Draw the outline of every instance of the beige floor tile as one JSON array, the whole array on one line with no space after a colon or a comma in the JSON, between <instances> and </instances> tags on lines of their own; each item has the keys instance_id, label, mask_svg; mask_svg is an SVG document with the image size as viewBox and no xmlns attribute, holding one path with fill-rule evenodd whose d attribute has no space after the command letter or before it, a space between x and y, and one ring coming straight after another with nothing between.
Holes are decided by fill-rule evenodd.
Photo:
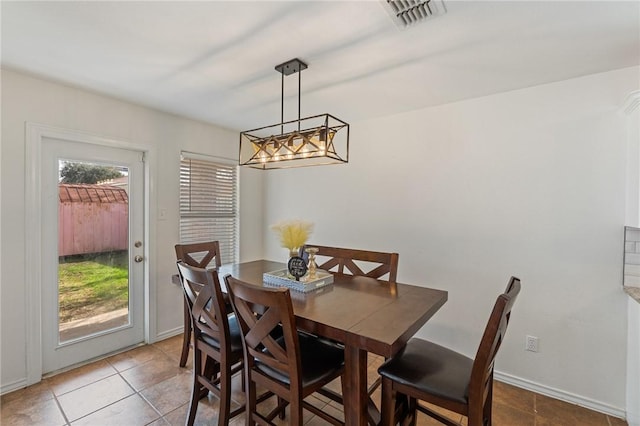
<instances>
[{"instance_id":1,"label":"beige floor tile","mask_svg":"<svg viewBox=\"0 0 640 426\"><path fill-rule=\"evenodd\" d=\"M197 409L195 423L197 425L213 425L217 424L220 407L219 400L217 397L210 393L207 397L200 400ZM238 407L238 405L232 402L231 408L232 410ZM186 420L187 410L185 410L183 422L185 418Z\"/></svg>"},{"instance_id":2,"label":"beige floor tile","mask_svg":"<svg viewBox=\"0 0 640 426\"><path fill-rule=\"evenodd\" d=\"M162 357L151 360L143 364L121 372L122 377L135 389L139 391L173 377L179 375L184 374L184 370L179 367L173 360L163 355Z\"/></svg>"},{"instance_id":3,"label":"beige floor tile","mask_svg":"<svg viewBox=\"0 0 640 426\"><path fill-rule=\"evenodd\" d=\"M187 417L188 409L188 404L185 404L164 415L163 417L170 425L175 426L184 426Z\"/></svg>"},{"instance_id":4,"label":"beige floor tile","mask_svg":"<svg viewBox=\"0 0 640 426\"><path fill-rule=\"evenodd\" d=\"M96 362L62 373L46 379L48 384L56 396L59 396L74 390L115 374L118 372L105 360L101 360Z\"/></svg>"},{"instance_id":5,"label":"beige floor tile","mask_svg":"<svg viewBox=\"0 0 640 426\"><path fill-rule=\"evenodd\" d=\"M434 419L422 413L418 413L417 423L416 421L417 426L442 426L442 423L441 423Z\"/></svg>"},{"instance_id":6,"label":"beige floor tile","mask_svg":"<svg viewBox=\"0 0 640 426\"><path fill-rule=\"evenodd\" d=\"M153 344L153 346L159 349L178 364L181 357L182 351L182 342L183 338L181 333L180 335L175 336ZM192 367L193 361L192 356L193 350L190 350L188 358L185 367L189 369Z\"/></svg>"},{"instance_id":7,"label":"beige floor tile","mask_svg":"<svg viewBox=\"0 0 640 426\"><path fill-rule=\"evenodd\" d=\"M368 365L377 369L385 360L385 358L381 356L373 354L368 354Z\"/></svg>"},{"instance_id":8,"label":"beige floor tile","mask_svg":"<svg viewBox=\"0 0 640 426\"><path fill-rule=\"evenodd\" d=\"M258 413L265 415L269 413L276 407L277 403L276 397L272 397L258 405ZM290 415L289 412L289 406L286 407L285 414L285 419L281 419L277 416L273 421L274 424L283 426L289 424ZM303 410L303 424L305 424L311 420L314 416L314 414L306 410ZM323 403L318 400L321 405ZM244 414L240 416L244 418Z\"/></svg>"},{"instance_id":9,"label":"beige floor tile","mask_svg":"<svg viewBox=\"0 0 640 426\"><path fill-rule=\"evenodd\" d=\"M335 407L330 404L321 409L330 415L342 421L345 421L344 414L343 406Z\"/></svg>"},{"instance_id":10,"label":"beige floor tile","mask_svg":"<svg viewBox=\"0 0 640 426\"><path fill-rule=\"evenodd\" d=\"M193 382L191 373L184 372L149 387L140 392L140 393L153 407L163 415L168 413L189 402L192 385Z\"/></svg>"},{"instance_id":11,"label":"beige floor tile","mask_svg":"<svg viewBox=\"0 0 640 426\"><path fill-rule=\"evenodd\" d=\"M313 394L313 397L317 399L321 402L326 404L331 402L333 401L329 398L325 396L318 393L314 393L316 394Z\"/></svg>"},{"instance_id":12,"label":"beige floor tile","mask_svg":"<svg viewBox=\"0 0 640 426\"><path fill-rule=\"evenodd\" d=\"M152 345L163 351L173 351L177 349L181 350L182 348L183 336L184 335L180 334L154 343Z\"/></svg>"},{"instance_id":13,"label":"beige floor tile","mask_svg":"<svg viewBox=\"0 0 640 426\"><path fill-rule=\"evenodd\" d=\"M166 359L167 355L158 348L153 345L144 345L123 353L118 354L108 358L107 361L117 370L121 372L141 365L153 360L160 359Z\"/></svg>"},{"instance_id":14,"label":"beige floor tile","mask_svg":"<svg viewBox=\"0 0 640 426\"><path fill-rule=\"evenodd\" d=\"M374 383L380 376L377 370L378 368L377 366L373 365L369 365L367 371L367 378L368 378L367 382L369 386L373 385Z\"/></svg>"},{"instance_id":15,"label":"beige floor tile","mask_svg":"<svg viewBox=\"0 0 640 426\"><path fill-rule=\"evenodd\" d=\"M28 403L33 404L53 399L54 395L47 381L44 380L36 384L12 392L1 396L0 399L0 405L6 404L15 400L19 400L28 401Z\"/></svg>"},{"instance_id":16,"label":"beige floor tile","mask_svg":"<svg viewBox=\"0 0 640 426\"><path fill-rule=\"evenodd\" d=\"M536 420L539 425L588 426L608 426L609 422L604 414L589 410L572 404L547 397L536 393L535 398Z\"/></svg>"},{"instance_id":17,"label":"beige floor tile","mask_svg":"<svg viewBox=\"0 0 640 426\"><path fill-rule=\"evenodd\" d=\"M508 405L529 414L534 414L534 399L535 395L534 393L502 382L494 381L493 396L493 402Z\"/></svg>"},{"instance_id":18,"label":"beige floor tile","mask_svg":"<svg viewBox=\"0 0 640 426\"><path fill-rule=\"evenodd\" d=\"M328 388L327 389L331 390L340 394L342 393L342 383L340 378L337 378L324 387Z\"/></svg>"},{"instance_id":19,"label":"beige floor tile","mask_svg":"<svg viewBox=\"0 0 640 426\"><path fill-rule=\"evenodd\" d=\"M164 354L175 362L178 366L181 358L182 349L176 349L172 350L163 351ZM193 367L192 350L190 350L185 366L183 368L186 370L192 370Z\"/></svg>"},{"instance_id":20,"label":"beige floor tile","mask_svg":"<svg viewBox=\"0 0 640 426\"><path fill-rule=\"evenodd\" d=\"M521 426L536 426L536 418L533 412L526 412L513 407L512 405L508 405L498 402L494 402L492 410L492 425L497 426L512 426L516 425Z\"/></svg>"},{"instance_id":21,"label":"beige floor tile","mask_svg":"<svg viewBox=\"0 0 640 426\"><path fill-rule=\"evenodd\" d=\"M460 422L462 416L459 414L434 405L422 402L419 402L419 404L438 414L455 422ZM432 424L434 419L430 418L426 415L424 413L418 412L418 424L421 424L419 419L431 419L426 424Z\"/></svg>"},{"instance_id":22,"label":"beige floor tile","mask_svg":"<svg viewBox=\"0 0 640 426\"><path fill-rule=\"evenodd\" d=\"M229 424L231 426L245 426L246 422L245 419L245 415L246 414L242 413L232 419L231 420Z\"/></svg>"},{"instance_id":23,"label":"beige floor tile","mask_svg":"<svg viewBox=\"0 0 640 426\"><path fill-rule=\"evenodd\" d=\"M231 396L232 400L239 404L239 405L243 405L245 401L245 394L242 388L242 384L243 378L242 371L233 375L231 383L231 387L232 391Z\"/></svg>"},{"instance_id":24,"label":"beige floor tile","mask_svg":"<svg viewBox=\"0 0 640 426\"><path fill-rule=\"evenodd\" d=\"M91 413L129 396L134 393L133 389L118 375L114 375L67 393L58 397L58 401L69 421L72 422Z\"/></svg>"},{"instance_id":25,"label":"beige floor tile","mask_svg":"<svg viewBox=\"0 0 640 426\"><path fill-rule=\"evenodd\" d=\"M618 418L617 417L607 416L608 420L609 420L610 426L628 426L628 424L624 419Z\"/></svg>"},{"instance_id":26,"label":"beige floor tile","mask_svg":"<svg viewBox=\"0 0 640 426\"><path fill-rule=\"evenodd\" d=\"M76 421L71 424L74 426L94 426L98 425L121 426L145 425L158 419L161 416L142 398L139 395L135 394L106 407Z\"/></svg>"},{"instance_id":27,"label":"beige floor tile","mask_svg":"<svg viewBox=\"0 0 640 426\"><path fill-rule=\"evenodd\" d=\"M145 426L169 426L171 425L166 419L161 417L161 418L158 419L152 422ZM184 424L184 423L185 422L181 423Z\"/></svg>"},{"instance_id":28,"label":"beige floor tile","mask_svg":"<svg viewBox=\"0 0 640 426\"><path fill-rule=\"evenodd\" d=\"M28 400L15 399L9 402L2 402L0 418L0 425L24 426L41 425L46 426L50 425L55 426L60 426L67 423L55 400L51 399L33 403Z\"/></svg>"},{"instance_id":29,"label":"beige floor tile","mask_svg":"<svg viewBox=\"0 0 640 426\"><path fill-rule=\"evenodd\" d=\"M212 400L212 395L210 395L208 399L202 400L198 407L198 409L194 423L195 426L206 425L216 425L217 423L219 406L217 400ZM188 404L185 404L170 412L165 415L164 418L171 426L184 426L188 412ZM230 419L229 425L244 426L245 422L244 412ZM232 409L235 409L238 405L232 404Z\"/></svg>"}]
</instances>

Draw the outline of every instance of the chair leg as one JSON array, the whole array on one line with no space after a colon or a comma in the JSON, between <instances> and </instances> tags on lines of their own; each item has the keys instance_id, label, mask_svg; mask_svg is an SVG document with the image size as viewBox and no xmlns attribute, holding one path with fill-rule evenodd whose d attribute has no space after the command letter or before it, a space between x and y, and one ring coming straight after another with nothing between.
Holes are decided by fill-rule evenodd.
<instances>
[{"instance_id":1,"label":"chair leg","mask_svg":"<svg viewBox=\"0 0 640 426\"><path fill-rule=\"evenodd\" d=\"M409 426L416 426L417 422L417 399L409 396L408 399L408 410L409 414L411 417L409 424Z\"/></svg>"},{"instance_id":2,"label":"chair leg","mask_svg":"<svg viewBox=\"0 0 640 426\"><path fill-rule=\"evenodd\" d=\"M191 341L191 336L192 332L191 327L191 321L189 309L186 299L183 304L184 312L184 321L183 344L181 356L179 363L179 367L185 367L188 357Z\"/></svg>"},{"instance_id":3,"label":"chair leg","mask_svg":"<svg viewBox=\"0 0 640 426\"><path fill-rule=\"evenodd\" d=\"M280 406L285 406L286 408L286 401L282 398L279 395L277 398L277 405ZM284 408L278 413L278 417L282 420L284 420L286 417L286 411Z\"/></svg>"},{"instance_id":4,"label":"chair leg","mask_svg":"<svg viewBox=\"0 0 640 426\"><path fill-rule=\"evenodd\" d=\"M391 426L395 424L394 414L395 410L395 407L393 395L392 382L390 379L383 377L382 379L381 402L381 426ZM344 385L343 387L343 395L344 393Z\"/></svg>"},{"instance_id":5,"label":"chair leg","mask_svg":"<svg viewBox=\"0 0 640 426\"><path fill-rule=\"evenodd\" d=\"M255 426L256 424L255 420L253 419L256 408L257 401L256 400L256 385L252 381L250 377L250 373L245 368L245 372L243 373L245 384L246 389L245 416L245 422L246 426Z\"/></svg>"},{"instance_id":6,"label":"chair leg","mask_svg":"<svg viewBox=\"0 0 640 426\"><path fill-rule=\"evenodd\" d=\"M201 398L202 391L202 387L199 382L198 377L200 373L202 367L201 362L201 357L198 351L194 350L194 363L192 375L193 377L193 382L188 415L186 422L186 426L192 426L194 423L199 401Z\"/></svg>"},{"instance_id":7,"label":"chair leg","mask_svg":"<svg viewBox=\"0 0 640 426\"><path fill-rule=\"evenodd\" d=\"M480 407L472 407L470 404L469 408L468 419L468 426L483 426L484 422L483 420L485 407L484 406Z\"/></svg>"},{"instance_id":8,"label":"chair leg","mask_svg":"<svg viewBox=\"0 0 640 426\"><path fill-rule=\"evenodd\" d=\"M302 426L303 422L303 408L302 401L297 398L293 397L289 404L290 410L290 415L289 424L293 426Z\"/></svg>"},{"instance_id":9,"label":"chair leg","mask_svg":"<svg viewBox=\"0 0 640 426\"><path fill-rule=\"evenodd\" d=\"M493 377L490 377L488 385L488 390L486 399L484 404L483 411L483 426L491 426L492 422L492 401L493 381Z\"/></svg>"},{"instance_id":10,"label":"chair leg","mask_svg":"<svg viewBox=\"0 0 640 426\"><path fill-rule=\"evenodd\" d=\"M231 397L231 377L229 368L221 368L220 375L220 381L219 385L220 391L220 404L218 422L218 426L227 426L229 422L230 417Z\"/></svg>"},{"instance_id":11,"label":"chair leg","mask_svg":"<svg viewBox=\"0 0 640 426\"><path fill-rule=\"evenodd\" d=\"M204 362L202 365L202 369L201 374L206 380L213 381L216 377L219 372L220 368L220 364L212 358L208 357L205 353L201 353L201 361L204 357ZM202 386L200 398L204 398L208 395L209 391L206 387ZM194 352L194 356L196 356L195 351Z\"/></svg>"}]
</instances>

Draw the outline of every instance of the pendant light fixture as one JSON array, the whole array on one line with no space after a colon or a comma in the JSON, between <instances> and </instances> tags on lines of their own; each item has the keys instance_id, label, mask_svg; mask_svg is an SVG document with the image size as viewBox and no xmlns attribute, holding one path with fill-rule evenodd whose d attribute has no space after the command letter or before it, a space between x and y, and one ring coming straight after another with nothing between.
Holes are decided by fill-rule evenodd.
<instances>
[{"instance_id":1,"label":"pendant light fixture","mask_svg":"<svg viewBox=\"0 0 640 426\"><path fill-rule=\"evenodd\" d=\"M296 58L276 66L275 70L282 74L281 93L281 119L280 123L246 131L240 132L240 141L239 164L264 170L269 169L297 167L343 163L348 163L349 124L327 113L300 119L300 106L301 72L307 68L307 64ZM298 73L298 119L284 122L284 84L285 76Z\"/></svg>"}]
</instances>

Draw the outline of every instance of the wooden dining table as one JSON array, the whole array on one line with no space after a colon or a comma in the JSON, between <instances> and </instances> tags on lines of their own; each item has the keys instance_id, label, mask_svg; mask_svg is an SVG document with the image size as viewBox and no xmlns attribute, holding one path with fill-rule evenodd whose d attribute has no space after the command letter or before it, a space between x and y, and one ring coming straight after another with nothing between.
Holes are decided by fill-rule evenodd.
<instances>
[{"instance_id":1,"label":"wooden dining table","mask_svg":"<svg viewBox=\"0 0 640 426\"><path fill-rule=\"evenodd\" d=\"M346 426L366 426L369 401L367 390L367 354L370 353L392 358L406 343L438 310L447 300L448 292L414 285L383 281L370 278L339 274L334 274L334 283L307 293L291 291L294 313L298 328L314 334L341 342L345 348L345 377L346 383L343 399ZM283 263L261 260L224 265L219 268L219 276L224 287L224 276L230 274L236 278L255 285L263 286L263 273L281 270L287 266Z\"/></svg>"}]
</instances>

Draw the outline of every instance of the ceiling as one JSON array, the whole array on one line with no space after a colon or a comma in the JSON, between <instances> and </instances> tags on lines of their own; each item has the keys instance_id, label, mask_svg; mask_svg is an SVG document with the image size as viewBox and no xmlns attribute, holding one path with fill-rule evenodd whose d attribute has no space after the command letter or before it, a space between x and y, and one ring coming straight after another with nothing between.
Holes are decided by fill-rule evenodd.
<instances>
[{"instance_id":1,"label":"ceiling","mask_svg":"<svg viewBox=\"0 0 640 426\"><path fill-rule=\"evenodd\" d=\"M394 24L381 1L246 1L38 2L1 2L1 66L17 69L154 108L239 130L246 130L280 122L281 75L273 67L297 56L310 66L302 74L302 117L328 112L348 122L386 115L640 64L640 3L636 1L445 1L447 13L402 30ZM285 78L285 120L297 118L297 74Z\"/></svg>"}]
</instances>

